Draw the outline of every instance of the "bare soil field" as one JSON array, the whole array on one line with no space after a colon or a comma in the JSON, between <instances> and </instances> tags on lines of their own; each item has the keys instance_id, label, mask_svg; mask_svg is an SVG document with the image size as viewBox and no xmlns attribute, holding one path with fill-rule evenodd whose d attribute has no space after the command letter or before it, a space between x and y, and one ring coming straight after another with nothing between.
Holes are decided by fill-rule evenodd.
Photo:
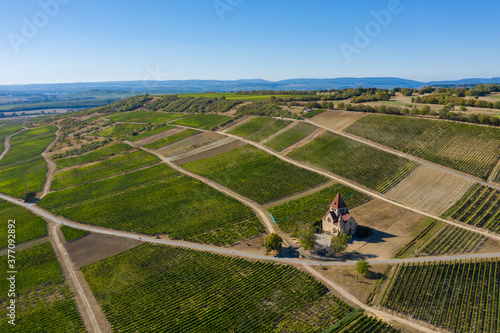
<instances>
[{"instance_id":1,"label":"bare soil field","mask_svg":"<svg viewBox=\"0 0 500 333\"><path fill-rule=\"evenodd\" d=\"M205 132L198 134L179 141L158 150L159 153L166 156L169 156L177 154L190 150L190 147L201 145L209 141L213 141L224 138L224 136L211 132Z\"/></svg>"},{"instance_id":2,"label":"bare soil field","mask_svg":"<svg viewBox=\"0 0 500 333\"><path fill-rule=\"evenodd\" d=\"M207 158L213 157L223 153L228 152L246 145L246 143L242 141L231 138L226 138L221 140L220 140L202 147L194 149L191 151L177 155L169 157L169 159L179 165L181 165L196 161Z\"/></svg>"},{"instance_id":3,"label":"bare soil field","mask_svg":"<svg viewBox=\"0 0 500 333\"><path fill-rule=\"evenodd\" d=\"M65 244L66 249L76 267L79 268L120 253L124 252L143 243L142 242L126 238L102 234L92 233L92 234Z\"/></svg>"},{"instance_id":4,"label":"bare soil field","mask_svg":"<svg viewBox=\"0 0 500 333\"><path fill-rule=\"evenodd\" d=\"M367 303L370 293L375 290L378 280L382 278L390 265L373 265L370 269L368 274L364 275L359 275L357 280L356 277L356 270L355 266L331 266L319 268L320 267L313 267L318 271L341 286L363 303Z\"/></svg>"},{"instance_id":5,"label":"bare soil field","mask_svg":"<svg viewBox=\"0 0 500 333\"><path fill-rule=\"evenodd\" d=\"M359 119L367 115L367 113L346 111L334 110L336 111L326 111L319 114L311 118L311 121L317 124L328 128L335 131L340 131Z\"/></svg>"},{"instance_id":6,"label":"bare soil field","mask_svg":"<svg viewBox=\"0 0 500 333\"><path fill-rule=\"evenodd\" d=\"M425 165L420 165L398 184L386 193L387 197L396 201L435 215L442 215L446 210L452 206L474 185L474 181Z\"/></svg>"},{"instance_id":7,"label":"bare soil field","mask_svg":"<svg viewBox=\"0 0 500 333\"><path fill-rule=\"evenodd\" d=\"M354 240L353 244L349 245L346 255L350 259L361 258L365 258L369 261L372 258L376 258L385 259L394 257L398 251L408 243L417 235L424 230L427 224L425 216L413 212L378 199L373 199L367 203L354 208L350 212L359 224L373 229L374 234L363 240Z\"/></svg>"},{"instance_id":8,"label":"bare soil field","mask_svg":"<svg viewBox=\"0 0 500 333\"><path fill-rule=\"evenodd\" d=\"M146 145L155 141L162 139L180 132L184 130L184 128L175 128L170 130L169 130L143 139L135 142L133 144L137 146L141 146Z\"/></svg>"},{"instance_id":9,"label":"bare soil field","mask_svg":"<svg viewBox=\"0 0 500 333\"><path fill-rule=\"evenodd\" d=\"M264 234L247 240L242 241L231 246L229 248L236 251L243 251L251 253L264 255L266 254L265 245L264 247L265 241L265 239L267 235Z\"/></svg>"}]
</instances>

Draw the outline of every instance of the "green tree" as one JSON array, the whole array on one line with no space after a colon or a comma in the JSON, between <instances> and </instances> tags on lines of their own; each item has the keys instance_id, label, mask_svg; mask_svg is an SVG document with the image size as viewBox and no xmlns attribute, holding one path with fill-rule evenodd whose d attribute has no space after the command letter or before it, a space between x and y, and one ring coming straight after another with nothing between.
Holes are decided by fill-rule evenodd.
<instances>
[{"instance_id":1,"label":"green tree","mask_svg":"<svg viewBox=\"0 0 500 333\"><path fill-rule=\"evenodd\" d=\"M312 224L307 224L303 223L298 229L298 236L301 246L306 250L313 250L316 244L315 239L316 227Z\"/></svg>"},{"instance_id":2,"label":"green tree","mask_svg":"<svg viewBox=\"0 0 500 333\"><path fill-rule=\"evenodd\" d=\"M371 266L368 262L364 260L361 260L356 263L356 279L358 279L358 275L360 274L364 275L364 274L368 273L369 269Z\"/></svg>"},{"instance_id":3,"label":"green tree","mask_svg":"<svg viewBox=\"0 0 500 333\"><path fill-rule=\"evenodd\" d=\"M277 251L279 252L281 250L282 246L283 239L277 234L275 233L271 233L273 234L268 235L265 240L265 247L267 252L273 251Z\"/></svg>"},{"instance_id":4,"label":"green tree","mask_svg":"<svg viewBox=\"0 0 500 333\"><path fill-rule=\"evenodd\" d=\"M331 243L331 248L334 252L339 254L344 252L347 250L348 244L351 240L352 236L346 234L341 232L337 235L337 236L332 238Z\"/></svg>"},{"instance_id":5,"label":"green tree","mask_svg":"<svg viewBox=\"0 0 500 333\"><path fill-rule=\"evenodd\" d=\"M32 202L36 197L36 192L32 191L25 191L21 193L20 198L26 202Z\"/></svg>"}]
</instances>

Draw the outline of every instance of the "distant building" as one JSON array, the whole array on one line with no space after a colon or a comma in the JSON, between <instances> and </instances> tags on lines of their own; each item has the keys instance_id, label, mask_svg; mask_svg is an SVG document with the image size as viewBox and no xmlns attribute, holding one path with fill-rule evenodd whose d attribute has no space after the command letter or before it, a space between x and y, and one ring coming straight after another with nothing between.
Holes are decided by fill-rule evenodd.
<instances>
[{"instance_id":1,"label":"distant building","mask_svg":"<svg viewBox=\"0 0 500 333\"><path fill-rule=\"evenodd\" d=\"M334 234L338 234L340 231L346 234L353 235L356 233L358 225L356 221L350 214L347 206L339 193L332 202L328 211L322 220L322 230L327 233Z\"/></svg>"}]
</instances>

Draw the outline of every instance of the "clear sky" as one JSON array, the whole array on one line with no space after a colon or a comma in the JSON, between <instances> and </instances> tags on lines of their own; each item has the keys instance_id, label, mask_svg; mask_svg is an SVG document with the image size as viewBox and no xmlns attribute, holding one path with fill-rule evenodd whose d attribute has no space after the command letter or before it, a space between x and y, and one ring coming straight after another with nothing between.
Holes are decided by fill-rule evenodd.
<instances>
[{"instance_id":1,"label":"clear sky","mask_svg":"<svg viewBox=\"0 0 500 333\"><path fill-rule=\"evenodd\" d=\"M256 79L278 80L292 78L316 78L392 76L423 81L457 79L471 77L487 78L500 76L500 19L500 1L492 0L454 1L416 0L206 0L32 0L14 1L2 0L0 4L0 84L12 84L136 80L149 79ZM372 13L382 13L376 20Z\"/></svg>"}]
</instances>

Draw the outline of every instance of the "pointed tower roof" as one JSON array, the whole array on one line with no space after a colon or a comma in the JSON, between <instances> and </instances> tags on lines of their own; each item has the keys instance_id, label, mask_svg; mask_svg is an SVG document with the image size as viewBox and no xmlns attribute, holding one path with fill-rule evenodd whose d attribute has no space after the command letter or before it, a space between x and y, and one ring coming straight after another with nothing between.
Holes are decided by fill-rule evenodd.
<instances>
[{"instance_id":1,"label":"pointed tower roof","mask_svg":"<svg viewBox=\"0 0 500 333\"><path fill-rule=\"evenodd\" d=\"M333 201L329 206L336 209L347 208L347 206L343 200L339 192Z\"/></svg>"}]
</instances>

